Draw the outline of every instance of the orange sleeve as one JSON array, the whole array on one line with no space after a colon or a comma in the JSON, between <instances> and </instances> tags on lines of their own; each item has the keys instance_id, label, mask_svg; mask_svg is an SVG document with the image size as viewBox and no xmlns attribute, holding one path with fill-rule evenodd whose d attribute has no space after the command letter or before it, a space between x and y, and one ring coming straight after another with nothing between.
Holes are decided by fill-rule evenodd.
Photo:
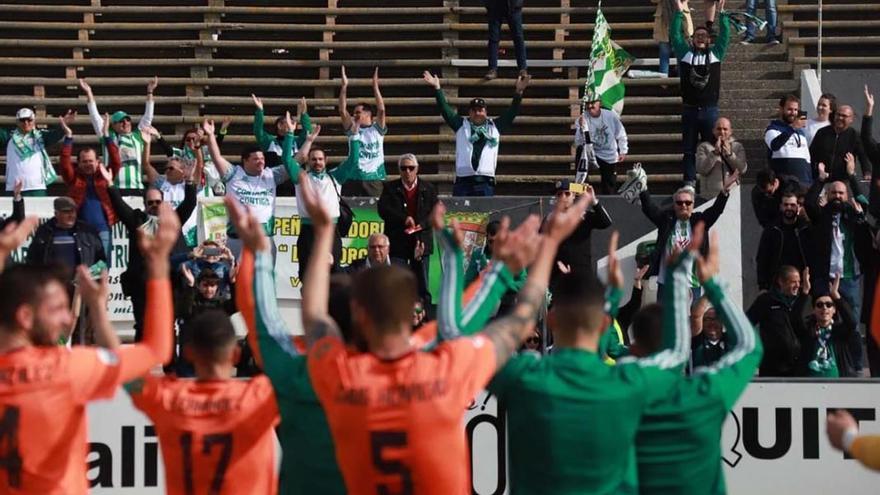
<instances>
[{"instance_id":1,"label":"orange sleeve","mask_svg":"<svg viewBox=\"0 0 880 495\"><path fill-rule=\"evenodd\" d=\"M317 396L321 399L333 393L340 381L339 372L335 365L337 361L346 351L343 343L337 336L326 336L316 342L308 354L308 370L311 382Z\"/></svg>"},{"instance_id":2,"label":"orange sleeve","mask_svg":"<svg viewBox=\"0 0 880 495\"><path fill-rule=\"evenodd\" d=\"M146 283L146 303L144 319L144 330L142 342L129 346L124 346L118 349L119 361L121 370L118 384L122 384L144 375L149 369L158 364L164 364L171 360L173 348L173 304L171 290L171 281L167 278L161 279L148 279Z\"/></svg>"},{"instance_id":3,"label":"orange sleeve","mask_svg":"<svg viewBox=\"0 0 880 495\"><path fill-rule=\"evenodd\" d=\"M160 404L163 378L152 375L148 375L125 386L134 405L140 410L149 415L158 409L156 406Z\"/></svg>"},{"instance_id":4,"label":"orange sleeve","mask_svg":"<svg viewBox=\"0 0 880 495\"><path fill-rule=\"evenodd\" d=\"M880 277L878 277L875 287L874 298L870 323L870 333L876 343L880 346Z\"/></svg>"},{"instance_id":5,"label":"orange sleeve","mask_svg":"<svg viewBox=\"0 0 880 495\"><path fill-rule=\"evenodd\" d=\"M496 356L493 342L481 334L470 337L464 337L443 343L440 347L445 347L444 352L449 352L450 366L450 382L455 384L461 394L459 398L466 404L480 391L484 389L496 371Z\"/></svg>"},{"instance_id":6,"label":"orange sleeve","mask_svg":"<svg viewBox=\"0 0 880 495\"><path fill-rule=\"evenodd\" d=\"M869 468L876 471L880 471L880 436L874 435L864 435L856 437L850 448L851 455L860 461L864 465Z\"/></svg>"},{"instance_id":7,"label":"orange sleeve","mask_svg":"<svg viewBox=\"0 0 880 495\"><path fill-rule=\"evenodd\" d=\"M257 364L261 369L264 367L262 357L256 335L256 322L255 303L253 287L255 264L255 260L254 253L249 249L245 248L242 251L236 283L236 305L245 320L247 328L247 337L248 343Z\"/></svg>"}]
</instances>

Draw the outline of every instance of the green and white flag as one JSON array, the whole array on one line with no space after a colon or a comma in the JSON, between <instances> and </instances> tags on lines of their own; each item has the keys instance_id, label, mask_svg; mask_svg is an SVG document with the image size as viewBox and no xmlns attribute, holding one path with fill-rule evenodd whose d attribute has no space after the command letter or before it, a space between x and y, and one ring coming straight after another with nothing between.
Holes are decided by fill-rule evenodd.
<instances>
[{"instance_id":1,"label":"green and white flag","mask_svg":"<svg viewBox=\"0 0 880 495\"><path fill-rule=\"evenodd\" d=\"M624 85L621 79L632 63L635 58L611 40L610 32L611 30L602 12L600 2L596 16L586 83L583 102L584 107L589 101L601 100L602 106L613 110L618 114L622 113L624 101Z\"/></svg>"}]
</instances>

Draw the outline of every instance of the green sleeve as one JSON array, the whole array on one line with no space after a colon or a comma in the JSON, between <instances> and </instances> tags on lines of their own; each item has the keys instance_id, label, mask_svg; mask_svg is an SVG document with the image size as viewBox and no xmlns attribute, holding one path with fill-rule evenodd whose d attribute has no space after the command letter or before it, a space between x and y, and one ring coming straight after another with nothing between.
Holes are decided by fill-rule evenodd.
<instances>
[{"instance_id":1,"label":"green sleeve","mask_svg":"<svg viewBox=\"0 0 880 495\"><path fill-rule=\"evenodd\" d=\"M495 122L498 132L502 134L506 133L511 127L515 118L519 112L522 100L522 95L515 95L510 106L506 110Z\"/></svg>"},{"instance_id":2,"label":"green sleeve","mask_svg":"<svg viewBox=\"0 0 880 495\"><path fill-rule=\"evenodd\" d=\"M468 284L477 279L480 273L488 264L484 249L480 249L480 250L472 252L465 275L464 283Z\"/></svg>"},{"instance_id":3,"label":"green sleeve","mask_svg":"<svg viewBox=\"0 0 880 495\"><path fill-rule=\"evenodd\" d=\"M144 378L137 378L133 380L122 385L126 392L129 396L133 396L142 393L144 386L145 382Z\"/></svg>"},{"instance_id":4,"label":"green sleeve","mask_svg":"<svg viewBox=\"0 0 880 495\"><path fill-rule=\"evenodd\" d=\"M452 233L447 229L436 232L437 241L439 246L442 271L441 290L437 316L438 338L441 341L453 339L463 335L471 335L481 330L494 314L504 294L515 285L514 276L502 262L494 263L483 279L472 299L462 308L461 299L464 289L463 253L455 241Z\"/></svg>"},{"instance_id":5,"label":"green sleeve","mask_svg":"<svg viewBox=\"0 0 880 495\"><path fill-rule=\"evenodd\" d=\"M682 29L683 13L680 11L675 13L670 24L669 39L676 56L680 61L686 54L691 49L684 37Z\"/></svg>"},{"instance_id":6,"label":"green sleeve","mask_svg":"<svg viewBox=\"0 0 880 495\"><path fill-rule=\"evenodd\" d=\"M299 175L302 169L298 162L293 158L292 147L294 138L293 133L287 132L283 141L282 158L282 163L286 170L291 180L295 184L297 184L299 179Z\"/></svg>"},{"instance_id":7,"label":"green sleeve","mask_svg":"<svg viewBox=\"0 0 880 495\"><path fill-rule=\"evenodd\" d=\"M297 148L301 148L307 138L308 134L312 131L311 119L307 111L300 116L300 127L296 134L296 140Z\"/></svg>"},{"instance_id":8,"label":"green sleeve","mask_svg":"<svg viewBox=\"0 0 880 495\"><path fill-rule=\"evenodd\" d=\"M615 327L615 323L623 293L620 288L609 286L606 291L605 313L609 316L611 321L600 338L598 348L598 352L600 356L615 359L628 355L628 351Z\"/></svg>"},{"instance_id":9,"label":"green sleeve","mask_svg":"<svg viewBox=\"0 0 880 495\"><path fill-rule=\"evenodd\" d=\"M0 146L6 147L5 146L8 141L11 134L11 131L4 129L0 128Z\"/></svg>"},{"instance_id":10,"label":"green sleeve","mask_svg":"<svg viewBox=\"0 0 880 495\"><path fill-rule=\"evenodd\" d=\"M341 184L355 177L357 173L361 143L359 133L349 137L349 153L345 161L335 168L328 172L337 182Z\"/></svg>"},{"instance_id":11,"label":"green sleeve","mask_svg":"<svg viewBox=\"0 0 880 495\"><path fill-rule=\"evenodd\" d=\"M712 52L720 61L724 59L729 45L730 35L730 20L727 12L722 12L719 17L720 23L719 34L712 48Z\"/></svg>"},{"instance_id":12,"label":"green sleeve","mask_svg":"<svg viewBox=\"0 0 880 495\"><path fill-rule=\"evenodd\" d=\"M42 133L43 142L44 146L48 147L53 145L61 140L64 136L64 132L60 126L61 125L54 125L56 126L49 127L46 131Z\"/></svg>"},{"instance_id":13,"label":"green sleeve","mask_svg":"<svg viewBox=\"0 0 880 495\"><path fill-rule=\"evenodd\" d=\"M257 108L254 113L253 129L253 133L256 141L262 150L267 151L271 143L274 138L265 132L264 123L264 110Z\"/></svg>"},{"instance_id":14,"label":"green sleeve","mask_svg":"<svg viewBox=\"0 0 880 495\"><path fill-rule=\"evenodd\" d=\"M278 309L275 290L274 263L270 251L263 251L255 254L255 266L252 290L254 302L254 319L256 323L256 336L264 371L276 388L283 388L287 386L290 380L298 371L294 360L303 357L294 345L289 332Z\"/></svg>"},{"instance_id":15,"label":"green sleeve","mask_svg":"<svg viewBox=\"0 0 880 495\"><path fill-rule=\"evenodd\" d=\"M732 346L724 356L711 366L694 369L694 374L705 374L714 381L727 409L732 408L753 377L760 363L763 352L761 340L752 326L742 309L727 298L718 282L713 277L703 285L710 302L720 317L730 339Z\"/></svg>"},{"instance_id":16,"label":"green sleeve","mask_svg":"<svg viewBox=\"0 0 880 495\"><path fill-rule=\"evenodd\" d=\"M499 400L505 400L507 405L517 397L513 390L520 378L540 363L541 355L535 352L529 351L511 357L502 369L497 372L487 386L488 391L497 396Z\"/></svg>"},{"instance_id":17,"label":"green sleeve","mask_svg":"<svg viewBox=\"0 0 880 495\"><path fill-rule=\"evenodd\" d=\"M448 103L442 90L443 89L438 89L435 94L436 102L441 115L449 127L454 131L458 131L463 124L463 119Z\"/></svg>"}]
</instances>

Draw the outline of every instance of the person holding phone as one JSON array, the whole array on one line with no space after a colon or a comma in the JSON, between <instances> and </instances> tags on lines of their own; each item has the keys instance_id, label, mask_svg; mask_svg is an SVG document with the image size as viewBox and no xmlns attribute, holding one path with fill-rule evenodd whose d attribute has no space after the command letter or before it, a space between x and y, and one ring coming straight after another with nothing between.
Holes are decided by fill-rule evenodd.
<instances>
[{"instance_id":1,"label":"person holding phone","mask_svg":"<svg viewBox=\"0 0 880 495\"><path fill-rule=\"evenodd\" d=\"M235 282L236 268L235 259L230 249L212 240L206 240L192 251L192 259L180 265L180 270L185 283L189 287L195 287L197 282L200 278L201 272L205 270L211 270L219 280L218 293L221 298L225 300L231 297L230 285Z\"/></svg>"},{"instance_id":2,"label":"person holding phone","mask_svg":"<svg viewBox=\"0 0 880 495\"><path fill-rule=\"evenodd\" d=\"M780 99L779 106L779 118L772 121L765 131L764 140L770 151L770 167L779 177L796 179L802 187L807 187L813 184L814 176L811 170L810 149L805 133L806 119L806 114L801 115L800 100L796 95L788 95Z\"/></svg>"}]
</instances>

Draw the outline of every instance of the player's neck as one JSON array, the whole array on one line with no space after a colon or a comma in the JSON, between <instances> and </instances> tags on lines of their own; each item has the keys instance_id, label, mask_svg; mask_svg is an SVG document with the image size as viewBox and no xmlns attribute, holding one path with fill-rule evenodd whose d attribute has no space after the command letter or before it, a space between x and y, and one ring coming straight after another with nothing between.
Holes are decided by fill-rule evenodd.
<instances>
[{"instance_id":1,"label":"player's neck","mask_svg":"<svg viewBox=\"0 0 880 495\"><path fill-rule=\"evenodd\" d=\"M4 327L0 327L0 354L4 354L12 351L31 346L32 342L25 335L23 331L12 330Z\"/></svg>"},{"instance_id":2,"label":"player's neck","mask_svg":"<svg viewBox=\"0 0 880 495\"><path fill-rule=\"evenodd\" d=\"M234 367L228 363L216 364L194 363L195 375L198 380L224 380L232 378L232 374Z\"/></svg>"},{"instance_id":3,"label":"player's neck","mask_svg":"<svg viewBox=\"0 0 880 495\"><path fill-rule=\"evenodd\" d=\"M593 352L597 352L598 348L599 332L573 331L574 332L559 332L554 335L554 347L558 349L561 348L571 348L585 350Z\"/></svg>"},{"instance_id":4,"label":"player's neck","mask_svg":"<svg viewBox=\"0 0 880 495\"><path fill-rule=\"evenodd\" d=\"M412 351L413 348L410 342L411 328L401 326L398 332L377 334L373 338L368 340L368 347L371 353L383 360L391 360L396 359Z\"/></svg>"}]
</instances>

